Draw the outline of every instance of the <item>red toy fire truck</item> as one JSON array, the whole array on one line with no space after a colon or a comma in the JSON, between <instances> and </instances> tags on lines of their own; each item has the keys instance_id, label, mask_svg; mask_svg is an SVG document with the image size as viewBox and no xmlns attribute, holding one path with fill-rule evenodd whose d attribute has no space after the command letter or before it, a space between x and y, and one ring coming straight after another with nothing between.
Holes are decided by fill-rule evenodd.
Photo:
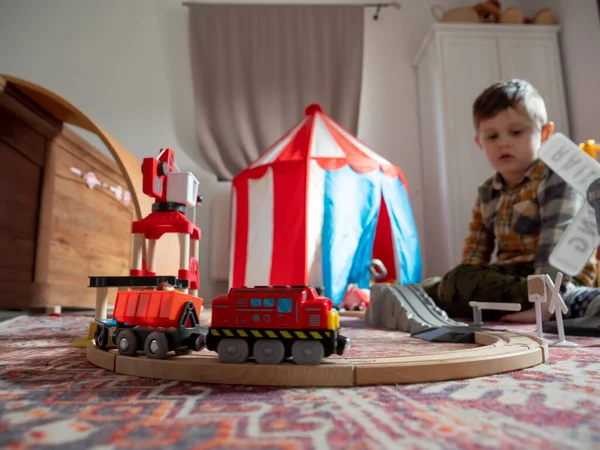
<instances>
[{"instance_id":1,"label":"red toy fire truck","mask_svg":"<svg viewBox=\"0 0 600 450\"><path fill-rule=\"evenodd\" d=\"M257 287L232 288L227 295L220 296L212 301L212 322L206 337L206 349L218 352L219 360L226 363L243 363L252 356L258 364L278 364L291 356L296 364L307 365L320 364L323 358L335 354L341 355L346 354L350 347L350 339L339 334L339 314L330 299L319 296L314 288L307 286L255 286Z\"/></svg>"}]
</instances>

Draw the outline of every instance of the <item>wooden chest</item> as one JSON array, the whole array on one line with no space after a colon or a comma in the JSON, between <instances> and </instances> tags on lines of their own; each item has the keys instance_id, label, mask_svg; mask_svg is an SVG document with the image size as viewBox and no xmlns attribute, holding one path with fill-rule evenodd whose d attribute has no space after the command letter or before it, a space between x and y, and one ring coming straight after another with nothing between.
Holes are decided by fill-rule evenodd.
<instances>
[{"instance_id":1,"label":"wooden chest","mask_svg":"<svg viewBox=\"0 0 600 450\"><path fill-rule=\"evenodd\" d=\"M44 110L18 90L0 79L0 154L2 158L2 173L0 177L0 308L29 308L55 306L93 307L95 303L95 290L87 288L89 275L127 275L129 271L131 247L131 222L136 214L124 176L114 160L103 154L66 125Z\"/></svg>"}]
</instances>

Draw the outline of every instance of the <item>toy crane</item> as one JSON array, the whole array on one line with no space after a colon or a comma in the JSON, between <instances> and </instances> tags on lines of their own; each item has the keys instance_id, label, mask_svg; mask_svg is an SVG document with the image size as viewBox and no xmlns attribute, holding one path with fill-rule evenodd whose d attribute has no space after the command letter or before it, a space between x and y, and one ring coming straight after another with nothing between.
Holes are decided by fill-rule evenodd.
<instances>
[{"instance_id":1,"label":"toy crane","mask_svg":"<svg viewBox=\"0 0 600 450\"><path fill-rule=\"evenodd\" d=\"M199 274L198 265L199 241L201 237L200 229L196 225L189 221L185 214L188 207L194 207L202 203L202 197L198 195L198 181L193 174L186 172L175 172L176 167L173 149L167 148L162 150L157 158L144 158L142 166L143 178L143 192L147 195L156 199L150 214L143 219L132 223L133 245L132 262L130 276L156 276L155 269L155 249L157 240L165 233L178 233L180 245L180 267L177 279L187 281L190 295L197 296L199 287ZM146 259L142 258L146 252ZM188 289L183 290L187 293Z\"/></svg>"},{"instance_id":2,"label":"toy crane","mask_svg":"<svg viewBox=\"0 0 600 450\"><path fill-rule=\"evenodd\" d=\"M143 219L132 222L133 248L130 272L128 276L90 276L89 287L96 288L96 298L95 321L90 324L87 340L104 328L96 326L107 320L108 297L108 289L117 287L120 291L132 288L150 288L156 290L162 284L167 283L183 293L197 297L199 288L199 271L198 267L199 241L201 237L201 230L186 217L187 208L199 206L202 202L202 197L198 195L199 182L194 175L188 172L177 172L173 149L163 148L157 157L144 158L142 165L143 193L155 199L151 213ZM169 275L156 276L155 252L157 241L166 233L178 233L180 248L179 270L177 276ZM86 337L75 340L74 346L84 346Z\"/></svg>"}]
</instances>

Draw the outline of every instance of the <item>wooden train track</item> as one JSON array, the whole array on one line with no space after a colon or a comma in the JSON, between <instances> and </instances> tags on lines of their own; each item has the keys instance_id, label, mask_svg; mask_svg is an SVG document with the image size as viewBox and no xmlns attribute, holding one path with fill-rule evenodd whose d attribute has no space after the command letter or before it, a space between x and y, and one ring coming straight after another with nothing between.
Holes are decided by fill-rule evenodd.
<instances>
[{"instance_id":1,"label":"wooden train track","mask_svg":"<svg viewBox=\"0 0 600 450\"><path fill-rule=\"evenodd\" d=\"M220 384L298 387L339 387L390 384L406 384L444 381L479 377L529 368L545 362L548 357L548 347L544 341L534 336L502 331L475 332L475 341L478 347L441 353L393 357L365 358L348 358L330 357L318 366L300 366L289 362L272 366L259 365L251 362L243 364L224 364L219 362L216 355L194 354L173 357L165 360L153 360L142 356L132 357L120 356L116 350L101 351L92 341L87 343L87 360L97 366L120 374L160 379Z\"/></svg>"}]
</instances>

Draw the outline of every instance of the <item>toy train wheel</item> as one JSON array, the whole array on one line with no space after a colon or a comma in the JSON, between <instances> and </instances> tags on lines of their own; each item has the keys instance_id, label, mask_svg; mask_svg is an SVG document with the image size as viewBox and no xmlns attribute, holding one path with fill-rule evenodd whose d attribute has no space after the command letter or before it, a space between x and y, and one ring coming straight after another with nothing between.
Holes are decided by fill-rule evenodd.
<instances>
[{"instance_id":1,"label":"toy train wheel","mask_svg":"<svg viewBox=\"0 0 600 450\"><path fill-rule=\"evenodd\" d=\"M280 364L283 360L285 356L285 348L282 342L277 340L259 339L254 343L253 350L253 355L256 362L260 364L269 364L273 365Z\"/></svg>"},{"instance_id":2,"label":"toy train wheel","mask_svg":"<svg viewBox=\"0 0 600 450\"><path fill-rule=\"evenodd\" d=\"M108 345L108 329L102 325L97 325L94 335L94 341L97 347L102 350L106 350Z\"/></svg>"},{"instance_id":3,"label":"toy train wheel","mask_svg":"<svg viewBox=\"0 0 600 450\"><path fill-rule=\"evenodd\" d=\"M291 351L294 362L299 365L316 365L320 364L324 357L324 347L320 342L312 340L310 341L296 341L292 346Z\"/></svg>"},{"instance_id":4,"label":"toy train wheel","mask_svg":"<svg viewBox=\"0 0 600 450\"><path fill-rule=\"evenodd\" d=\"M247 342L242 339L232 338L226 338L220 340L217 346L217 352L220 361L224 363L243 363L248 359L249 353L249 348Z\"/></svg>"},{"instance_id":5,"label":"toy train wheel","mask_svg":"<svg viewBox=\"0 0 600 450\"><path fill-rule=\"evenodd\" d=\"M145 341L144 350L147 357L151 359L164 359L169 351L169 346L167 337L164 333L160 332L153 332L148 335Z\"/></svg>"},{"instance_id":6,"label":"toy train wheel","mask_svg":"<svg viewBox=\"0 0 600 450\"><path fill-rule=\"evenodd\" d=\"M131 330L124 330L118 333L117 340L117 347L118 351L121 355L128 356L133 356L137 355L138 347L138 340L136 334Z\"/></svg>"},{"instance_id":7,"label":"toy train wheel","mask_svg":"<svg viewBox=\"0 0 600 450\"><path fill-rule=\"evenodd\" d=\"M196 351L200 351L204 348L206 343L204 334L201 333L197 335L192 335L193 341L193 345L192 349Z\"/></svg>"}]
</instances>

